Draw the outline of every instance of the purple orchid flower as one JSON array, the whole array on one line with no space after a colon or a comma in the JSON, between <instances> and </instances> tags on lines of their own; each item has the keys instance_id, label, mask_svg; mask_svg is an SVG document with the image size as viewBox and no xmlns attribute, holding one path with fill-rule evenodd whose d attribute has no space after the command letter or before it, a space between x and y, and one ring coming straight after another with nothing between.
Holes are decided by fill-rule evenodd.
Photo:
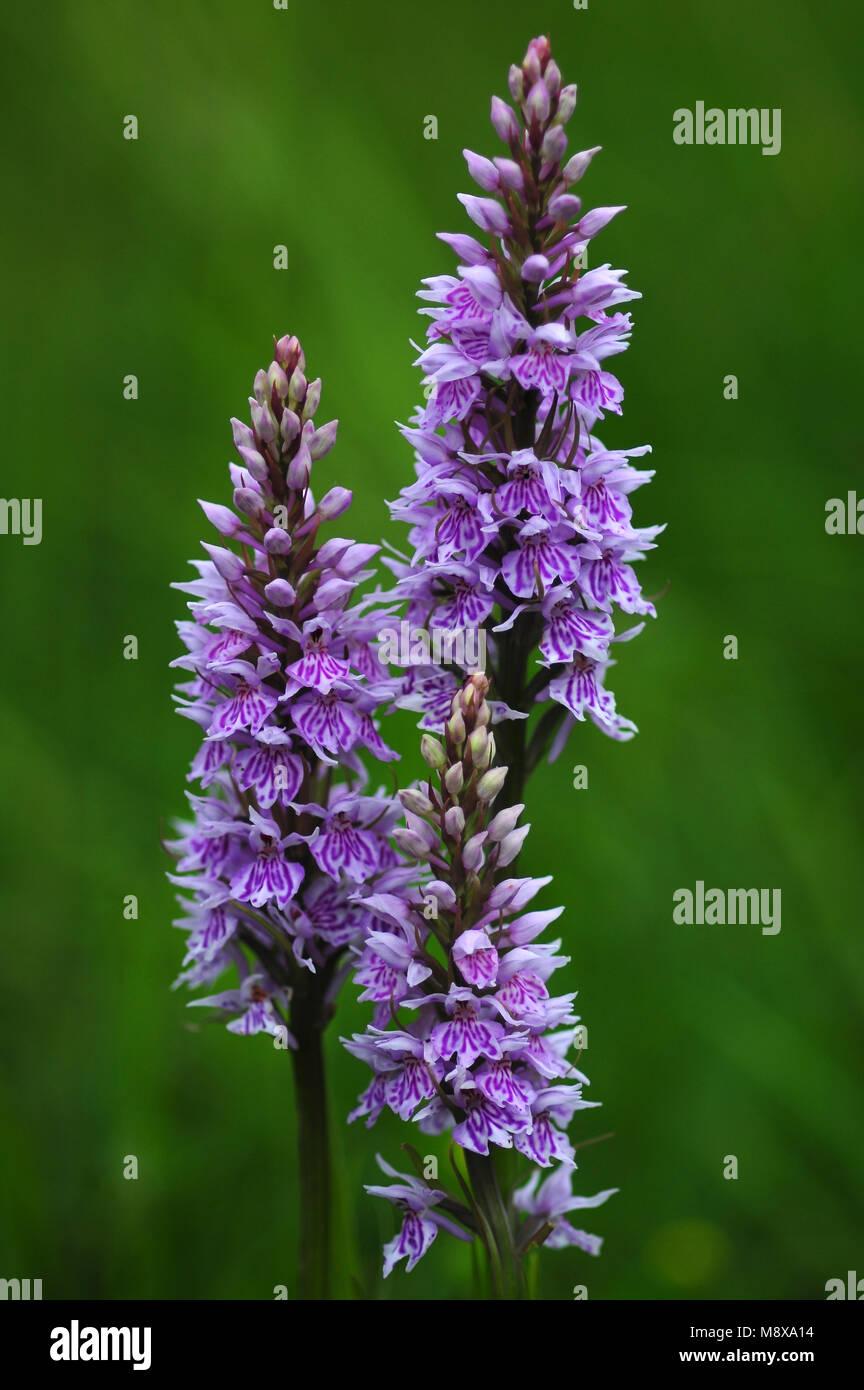
<instances>
[{"instance_id":1,"label":"purple orchid flower","mask_svg":"<svg viewBox=\"0 0 864 1390\"><path fill-rule=\"evenodd\" d=\"M573 1167L564 1163L542 1180L539 1172L533 1172L526 1184L514 1193L513 1202L516 1209L538 1219L536 1227L551 1226L543 1242L549 1248L558 1249L573 1245L592 1255L599 1255L603 1239L574 1228L567 1219L570 1212L600 1206L619 1189L605 1190L589 1198L572 1195Z\"/></svg>"},{"instance_id":2,"label":"purple orchid flower","mask_svg":"<svg viewBox=\"0 0 864 1390\"><path fill-rule=\"evenodd\" d=\"M382 1197L395 1205L403 1214L403 1223L399 1234L384 1247L384 1278L390 1274L398 1261L405 1258L407 1271L411 1271L436 1238L439 1230L444 1229L458 1238L469 1241L472 1237L435 1208L446 1199L447 1194L430 1186L422 1180L399 1173L378 1155L377 1161L383 1173L400 1181L386 1186L366 1185L365 1189L370 1195Z\"/></svg>"}]
</instances>

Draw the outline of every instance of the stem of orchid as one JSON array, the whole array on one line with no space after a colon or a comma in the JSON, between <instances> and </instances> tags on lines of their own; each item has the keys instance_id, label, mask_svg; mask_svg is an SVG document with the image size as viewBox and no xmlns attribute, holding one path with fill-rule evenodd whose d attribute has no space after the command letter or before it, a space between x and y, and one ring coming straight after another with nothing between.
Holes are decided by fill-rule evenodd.
<instances>
[{"instance_id":1,"label":"stem of orchid","mask_svg":"<svg viewBox=\"0 0 864 1390\"><path fill-rule=\"evenodd\" d=\"M331 1180L327 1092L323 1045L323 1024L315 1011L306 1007L306 1001L297 1001L292 1013L292 1028L299 1046L292 1052L297 1103L300 1218L299 1296L306 1300L327 1300L330 1296L330 1234Z\"/></svg>"},{"instance_id":2,"label":"stem of orchid","mask_svg":"<svg viewBox=\"0 0 864 1390\"><path fill-rule=\"evenodd\" d=\"M503 635L497 695L513 708L521 708L528 680L527 670L530 654L539 639L540 625L535 615L521 614L510 632ZM495 727L498 763L509 769L499 806L520 804L523 799L525 783L537 760L529 761L529 750L526 738L526 720L503 721ZM509 1189L516 1183L518 1168L518 1155L512 1151L502 1151L501 1162L505 1184ZM511 865L510 872L516 875L519 856Z\"/></svg>"},{"instance_id":3,"label":"stem of orchid","mask_svg":"<svg viewBox=\"0 0 864 1390\"><path fill-rule=\"evenodd\" d=\"M500 1188L493 1155L485 1157L465 1149L466 1165L477 1210L482 1222L482 1234L489 1258L494 1296L500 1300L516 1301L527 1297L520 1258L515 1248L512 1229L505 1201Z\"/></svg>"},{"instance_id":4,"label":"stem of orchid","mask_svg":"<svg viewBox=\"0 0 864 1390\"><path fill-rule=\"evenodd\" d=\"M533 643L534 623L532 618L524 614L517 619L512 631L503 638L497 685L495 695L513 708L519 708L525 690L527 661ZM498 752L497 762L509 769L501 804L515 805L521 801L526 773L526 720L503 721L495 727L495 735Z\"/></svg>"}]
</instances>

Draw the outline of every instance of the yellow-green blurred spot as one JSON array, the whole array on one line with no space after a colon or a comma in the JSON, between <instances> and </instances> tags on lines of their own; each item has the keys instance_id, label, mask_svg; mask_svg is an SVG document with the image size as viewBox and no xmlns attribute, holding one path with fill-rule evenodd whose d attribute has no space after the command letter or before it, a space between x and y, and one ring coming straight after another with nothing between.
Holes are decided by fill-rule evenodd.
<instances>
[{"instance_id":1,"label":"yellow-green blurred spot","mask_svg":"<svg viewBox=\"0 0 864 1390\"><path fill-rule=\"evenodd\" d=\"M646 1246L645 1255L646 1263L666 1280L682 1287L694 1287L708 1282L718 1275L729 1260L729 1243L723 1231L711 1222L695 1219L687 1219L667 1223L656 1231Z\"/></svg>"}]
</instances>

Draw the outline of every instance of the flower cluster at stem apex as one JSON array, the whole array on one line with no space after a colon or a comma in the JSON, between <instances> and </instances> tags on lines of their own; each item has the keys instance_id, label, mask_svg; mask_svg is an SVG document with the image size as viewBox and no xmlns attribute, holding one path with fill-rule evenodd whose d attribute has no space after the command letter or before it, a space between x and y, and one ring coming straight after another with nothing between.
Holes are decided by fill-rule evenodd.
<instances>
[{"instance_id":1,"label":"flower cluster at stem apex","mask_svg":"<svg viewBox=\"0 0 864 1390\"><path fill-rule=\"evenodd\" d=\"M382 761L395 757L378 734L373 711L394 689L374 647L380 620L355 593L377 548L337 536L322 540L320 528L345 513L352 494L335 485L317 503L309 486L314 464L330 453L338 423L314 424L322 382L306 380L304 354L296 337L276 340L273 362L255 377L250 423L232 421L239 462L230 464L234 506L200 503L222 543L205 545L196 580L175 586L190 596L191 620L177 624L187 654L172 663L190 674L176 689L179 712L202 727L203 740L188 777L202 792L188 795L192 816L169 847L179 862L172 880L181 887L184 916L175 924L187 931L185 967L178 983L205 986L233 965L238 971L238 986L193 1002L217 1007L234 1033L281 1032L292 1047L291 1002L298 981L316 974L323 993L335 994L348 942L362 938L370 919L357 894L361 883L401 884L406 873L388 839L399 812L390 797L369 793L361 750Z\"/></svg>"},{"instance_id":2,"label":"flower cluster at stem apex","mask_svg":"<svg viewBox=\"0 0 864 1390\"><path fill-rule=\"evenodd\" d=\"M606 448L596 433L598 423L622 410L623 388L608 363L627 347L633 323L621 306L639 296L608 263L585 269L589 245L622 207L601 207L585 212L576 189L598 149L567 155L565 127L576 106L576 86L564 86L546 38L533 39L521 65L510 68L511 106L493 97L492 124L507 151L493 160L466 150L468 168L482 195L459 195L478 233L441 235L460 259L456 272L426 279L427 345L418 360L426 376L428 400L403 433L415 449L417 478L391 507L393 517L409 525L410 559L389 561L412 626L456 632L485 628L495 717L526 716L539 703L558 703L554 757L576 721L588 717L611 738L628 739L637 728L619 713L606 681L614 645L638 635L644 622L617 631L613 615L654 615L634 569L663 527L634 527L630 494L653 476L630 463L650 447ZM439 728L463 672L417 665L404 680L399 703L421 711L423 728ZM541 669L529 681L510 657L515 642L525 659L533 653Z\"/></svg>"}]
</instances>

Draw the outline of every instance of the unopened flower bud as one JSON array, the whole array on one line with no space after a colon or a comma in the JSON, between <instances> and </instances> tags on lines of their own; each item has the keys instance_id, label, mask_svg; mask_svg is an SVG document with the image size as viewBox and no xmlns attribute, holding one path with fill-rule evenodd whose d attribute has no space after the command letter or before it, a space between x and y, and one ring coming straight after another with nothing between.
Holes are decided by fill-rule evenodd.
<instances>
[{"instance_id":1,"label":"unopened flower bud","mask_svg":"<svg viewBox=\"0 0 864 1390\"><path fill-rule=\"evenodd\" d=\"M238 510L250 517L257 517L264 509L263 499L259 493L250 488L243 487L235 489L233 496L234 504Z\"/></svg>"},{"instance_id":2,"label":"unopened flower bud","mask_svg":"<svg viewBox=\"0 0 864 1390\"><path fill-rule=\"evenodd\" d=\"M530 85L535 83L541 77L541 63L539 54L536 46L536 42L532 40L527 49L522 66L524 81Z\"/></svg>"},{"instance_id":3,"label":"unopened flower bud","mask_svg":"<svg viewBox=\"0 0 864 1390\"><path fill-rule=\"evenodd\" d=\"M543 73L543 77L548 90L553 97L560 91L561 85L561 74L557 64L554 59L550 59L546 65Z\"/></svg>"},{"instance_id":4,"label":"unopened flower bud","mask_svg":"<svg viewBox=\"0 0 864 1390\"><path fill-rule=\"evenodd\" d=\"M280 423L282 436L286 445L290 444L296 439L300 432L301 424L300 419L294 411L287 407L283 411Z\"/></svg>"},{"instance_id":5,"label":"unopened flower bud","mask_svg":"<svg viewBox=\"0 0 864 1390\"><path fill-rule=\"evenodd\" d=\"M549 203L549 213L559 222L567 222L580 215L581 209L581 199L575 195L562 193L553 197Z\"/></svg>"},{"instance_id":6,"label":"unopened flower bud","mask_svg":"<svg viewBox=\"0 0 864 1390\"><path fill-rule=\"evenodd\" d=\"M484 861L483 846L487 838L487 833L482 831L470 838L462 848L462 859L464 867L471 871L477 871L482 865Z\"/></svg>"},{"instance_id":7,"label":"unopened flower bud","mask_svg":"<svg viewBox=\"0 0 864 1390\"><path fill-rule=\"evenodd\" d=\"M504 837L500 844L497 862L498 867L504 867L510 864L517 856L521 850L522 844L530 829L530 823L514 830Z\"/></svg>"},{"instance_id":8,"label":"unopened flower bud","mask_svg":"<svg viewBox=\"0 0 864 1390\"><path fill-rule=\"evenodd\" d=\"M299 341L294 335L285 335L276 342L274 353L276 359L284 369L289 378L295 369L299 365L301 369L305 368L305 356Z\"/></svg>"},{"instance_id":9,"label":"unopened flower bud","mask_svg":"<svg viewBox=\"0 0 864 1390\"><path fill-rule=\"evenodd\" d=\"M446 773L444 779L444 784L449 795L456 797L461 790L464 782L464 776L461 761L450 767Z\"/></svg>"},{"instance_id":10,"label":"unopened flower bud","mask_svg":"<svg viewBox=\"0 0 864 1390\"><path fill-rule=\"evenodd\" d=\"M554 122L559 125L565 124L571 117L576 107L577 101L577 84L571 84L561 89L554 118Z\"/></svg>"},{"instance_id":11,"label":"unopened flower bud","mask_svg":"<svg viewBox=\"0 0 864 1390\"><path fill-rule=\"evenodd\" d=\"M439 741L429 733L423 733L421 740L420 751L424 760L432 770L441 770L448 764L444 749Z\"/></svg>"},{"instance_id":12,"label":"unopened flower bud","mask_svg":"<svg viewBox=\"0 0 864 1390\"><path fill-rule=\"evenodd\" d=\"M541 148L541 158L543 162L553 165L559 162L566 150L567 138L562 126L554 125L549 128L544 136Z\"/></svg>"},{"instance_id":13,"label":"unopened flower bud","mask_svg":"<svg viewBox=\"0 0 864 1390\"><path fill-rule=\"evenodd\" d=\"M313 432L309 438L308 444L310 455L313 460L321 459L330 451L335 443L338 429L338 420L332 420Z\"/></svg>"},{"instance_id":14,"label":"unopened flower bud","mask_svg":"<svg viewBox=\"0 0 864 1390\"><path fill-rule=\"evenodd\" d=\"M625 210L623 205L594 208L587 213L579 222L577 230L580 237L588 239L596 235L621 211Z\"/></svg>"},{"instance_id":15,"label":"unopened flower bud","mask_svg":"<svg viewBox=\"0 0 864 1390\"><path fill-rule=\"evenodd\" d=\"M483 760L487 753L489 739L489 735L485 726L481 726L474 729L468 739L468 746L474 766L478 767L483 766Z\"/></svg>"},{"instance_id":16,"label":"unopened flower bud","mask_svg":"<svg viewBox=\"0 0 864 1390\"><path fill-rule=\"evenodd\" d=\"M353 497L352 492L344 487L336 486L328 491L318 504L317 511L322 521L332 520L343 514L350 507Z\"/></svg>"},{"instance_id":17,"label":"unopened flower bud","mask_svg":"<svg viewBox=\"0 0 864 1390\"><path fill-rule=\"evenodd\" d=\"M264 592L267 601L277 607L289 607L293 605L296 599L296 593L292 585L286 580L280 578L272 581L265 587Z\"/></svg>"},{"instance_id":18,"label":"unopened flower bud","mask_svg":"<svg viewBox=\"0 0 864 1390\"><path fill-rule=\"evenodd\" d=\"M203 547L220 575L230 583L238 582L245 575L245 566L241 557L234 552L226 548L204 543Z\"/></svg>"},{"instance_id":19,"label":"unopened flower bud","mask_svg":"<svg viewBox=\"0 0 864 1390\"><path fill-rule=\"evenodd\" d=\"M198 499L201 507L208 520L221 535L230 536L236 533L240 528L241 524L236 514L231 509L219 504L214 504Z\"/></svg>"},{"instance_id":20,"label":"unopened flower bud","mask_svg":"<svg viewBox=\"0 0 864 1390\"><path fill-rule=\"evenodd\" d=\"M551 102L549 92L544 82L541 79L535 82L528 93L525 104L526 115L530 121L535 122L542 126L549 118Z\"/></svg>"},{"instance_id":21,"label":"unopened flower bud","mask_svg":"<svg viewBox=\"0 0 864 1390\"><path fill-rule=\"evenodd\" d=\"M255 441L252 429L248 425L233 417L231 421L233 438L235 447L254 447Z\"/></svg>"},{"instance_id":22,"label":"unopened flower bud","mask_svg":"<svg viewBox=\"0 0 864 1390\"><path fill-rule=\"evenodd\" d=\"M316 412L320 403L322 388L322 382L320 377L311 382L308 387L303 407L303 415L304 421L312 418Z\"/></svg>"},{"instance_id":23,"label":"unopened flower bud","mask_svg":"<svg viewBox=\"0 0 864 1390\"><path fill-rule=\"evenodd\" d=\"M302 368L298 365L293 372L289 381L288 401L291 406L295 410L304 404L307 387L307 381Z\"/></svg>"},{"instance_id":24,"label":"unopened flower bud","mask_svg":"<svg viewBox=\"0 0 864 1390\"><path fill-rule=\"evenodd\" d=\"M460 806L454 806L445 813L444 820L444 827L447 834L455 838L461 837L465 824L465 818L463 810Z\"/></svg>"},{"instance_id":25,"label":"unopened flower bud","mask_svg":"<svg viewBox=\"0 0 864 1390\"><path fill-rule=\"evenodd\" d=\"M312 463L307 446L303 441L289 464L286 474L286 480L289 488L296 491L303 491L308 485Z\"/></svg>"},{"instance_id":26,"label":"unopened flower bud","mask_svg":"<svg viewBox=\"0 0 864 1390\"><path fill-rule=\"evenodd\" d=\"M315 606L319 612L324 612L331 607L338 606L344 598L354 590L355 586L353 581L341 578L337 574L319 585L315 598Z\"/></svg>"},{"instance_id":27,"label":"unopened flower bud","mask_svg":"<svg viewBox=\"0 0 864 1390\"><path fill-rule=\"evenodd\" d=\"M529 283L539 283L549 275L549 260L541 254L535 254L526 258L521 268L521 278Z\"/></svg>"},{"instance_id":28,"label":"unopened flower bud","mask_svg":"<svg viewBox=\"0 0 864 1390\"><path fill-rule=\"evenodd\" d=\"M425 794L415 788L407 788L398 792L401 803L405 809L419 816L426 816L431 814L434 809L433 803Z\"/></svg>"},{"instance_id":29,"label":"unopened flower bud","mask_svg":"<svg viewBox=\"0 0 864 1390\"><path fill-rule=\"evenodd\" d=\"M452 886L440 880L430 880L423 884L422 890L425 895L430 894L437 899L441 907L447 910L455 907L457 899Z\"/></svg>"},{"instance_id":30,"label":"unopened flower bud","mask_svg":"<svg viewBox=\"0 0 864 1390\"><path fill-rule=\"evenodd\" d=\"M272 389L275 389L280 399L284 401L287 396L288 390L288 378L285 372L278 362L274 361L271 365L269 369L268 375L271 386L270 398L272 398Z\"/></svg>"},{"instance_id":31,"label":"unopened flower bud","mask_svg":"<svg viewBox=\"0 0 864 1390\"><path fill-rule=\"evenodd\" d=\"M263 539L264 546L269 554L285 556L290 553L292 543L290 535L282 527L274 527L267 531Z\"/></svg>"},{"instance_id":32,"label":"unopened flower bud","mask_svg":"<svg viewBox=\"0 0 864 1390\"><path fill-rule=\"evenodd\" d=\"M464 720L460 712L458 711L452 715L447 725L447 732L454 743L459 747L464 743L466 736L466 730Z\"/></svg>"},{"instance_id":33,"label":"unopened flower bud","mask_svg":"<svg viewBox=\"0 0 864 1390\"><path fill-rule=\"evenodd\" d=\"M503 766L489 769L480 779L476 789L478 798L482 801L491 802L500 793L506 778L508 769Z\"/></svg>"},{"instance_id":34,"label":"unopened flower bud","mask_svg":"<svg viewBox=\"0 0 864 1390\"><path fill-rule=\"evenodd\" d=\"M508 85L512 99L517 103L521 102L524 91L524 80L522 70L518 65L514 64L509 68L508 81Z\"/></svg>"},{"instance_id":35,"label":"unopened flower bud","mask_svg":"<svg viewBox=\"0 0 864 1390\"><path fill-rule=\"evenodd\" d=\"M484 231L500 236L507 236L511 230L508 212L501 204L490 198L481 198L468 194L457 194L458 198L463 204L469 217Z\"/></svg>"},{"instance_id":36,"label":"unopened flower bud","mask_svg":"<svg viewBox=\"0 0 864 1390\"><path fill-rule=\"evenodd\" d=\"M500 181L499 173L492 161L465 148L462 153L466 161L471 178L482 188L487 191L494 191L499 187Z\"/></svg>"},{"instance_id":37,"label":"unopened flower bud","mask_svg":"<svg viewBox=\"0 0 864 1390\"><path fill-rule=\"evenodd\" d=\"M404 852L413 858L423 860L429 857L430 850L421 837L416 832L399 826L393 832L393 839Z\"/></svg>"},{"instance_id":38,"label":"unopened flower bud","mask_svg":"<svg viewBox=\"0 0 864 1390\"><path fill-rule=\"evenodd\" d=\"M595 155L603 148L598 146L587 150L576 153L569 159L563 170L563 176L568 185L578 182L583 176Z\"/></svg>"},{"instance_id":39,"label":"unopened flower bud","mask_svg":"<svg viewBox=\"0 0 864 1390\"><path fill-rule=\"evenodd\" d=\"M266 461L256 449L239 446L238 452L248 470L256 481L263 482L268 478L268 469Z\"/></svg>"},{"instance_id":40,"label":"unopened flower bud","mask_svg":"<svg viewBox=\"0 0 864 1390\"><path fill-rule=\"evenodd\" d=\"M518 140L519 136L519 125L515 115L511 108L497 96L493 96L491 103L491 122L500 139L508 143Z\"/></svg>"},{"instance_id":41,"label":"unopened flower bud","mask_svg":"<svg viewBox=\"0 0 864 1390\"><path fill-rule=\"evenodd\" d=\"M501 183L506 187L520 193L524 193L525 183L523 169L515 160L500 157L496 157L493 161L498 171Z\"/></svg>"},{"instance_id":42,"label":"unopened flower bud","mask_svg":"<svg viewBox=\"0 0 864 1390\"><path fill-rule=\"evenodd\" d=\"M524 803L503 809L497 814L489 824L487 828L489 839L495 841L502 841L515 828L521 813L524 809Z\"/></svg>"},{"instance_id":43,"label":"unopened flower bud","mask_svg":"<svg viewBox=\"0 0 864 1390\"><path fill-rule=\"evenodd\" d=\"M319 567L330 567L339 565L341 561L352 548L353 542L345 538L333 537L326 541L317 552L316 562Z\"/></svg>"},{"instance_id":44,"label":"unopened flower bud","mask_svg":"<svg viewBox=\"0 0 864 1390\"><path fill-rule=\"evenodd\" d=\"M268 406L256 403L251 406L251 416L256 434L264 444L272 442L276 436L276 425Z\"/></svg>"}]
</instances>

